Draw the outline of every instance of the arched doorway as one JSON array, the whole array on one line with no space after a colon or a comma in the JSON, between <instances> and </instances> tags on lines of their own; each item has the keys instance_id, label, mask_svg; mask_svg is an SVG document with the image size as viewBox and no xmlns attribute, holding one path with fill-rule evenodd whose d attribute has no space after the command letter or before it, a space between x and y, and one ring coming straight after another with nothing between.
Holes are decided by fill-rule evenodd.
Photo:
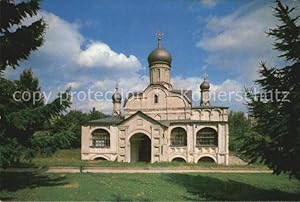
<instances>
[{"instance_id":1,"label":"arched doorway","mask_svg":"<svg viewBox=\"0 0 300 202\"><path fill-rule=\"evenodd\" d=\"M151 162L151 142L150 138L146 135L141 133L137 133L130 138L130 162Z\"/></svg>"}]
</instances>

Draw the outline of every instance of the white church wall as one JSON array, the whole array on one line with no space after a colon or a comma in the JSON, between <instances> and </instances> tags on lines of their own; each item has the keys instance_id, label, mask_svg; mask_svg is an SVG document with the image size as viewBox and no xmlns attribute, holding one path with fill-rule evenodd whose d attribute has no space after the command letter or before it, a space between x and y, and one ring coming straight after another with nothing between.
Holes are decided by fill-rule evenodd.
<instances>
[{"instance_id":1,"label":"white church wall","mask_svg":"<svg viewBox=\"0 0 300 202\"><path fill-rule=\"evenodd\" d=\"M191 113L191 120L202 120L199 118L201 117L201 113L200 110L192 110Z\"/></svg>"},{"instance_id":2,"label":"white church wall","mask_svg":"<svg viewBox=\"0 0 300 202\"><path fill-rule=\"evenodd\" d=\"M205 121L210 121L210 114L211 114L210 110L208 110L204 109L206 110L201 110L201 115L200 120Z\"/></svg>"},{"instance_id":3,"label":"white church wall","mask_svg":"<svg viewBox=\"0 0 300 202\"><path fill-rule=\"evenodd\" d=\"M157 115L159 115L160 120L169 120L186 119L187 115L186 111L191 109L190 103L181 95L175 94L168 91L162 86L150 86L145 90L143 94L136 97L131 97L128 99L124 108L124 112L125 118L127 118L134 113L139 110L157 120Z\"/></svg>"},{"instance_id":4,"label":"white church wall","mask_svg":"<svg viewBox=\"0 0 300 202\"><path fill-rule=\"evenodd\" d=\"M222 121L222 111L219 109L214 109L211 111L211 115L210 120L213 121Z\"/></svg>"}]
</instances>

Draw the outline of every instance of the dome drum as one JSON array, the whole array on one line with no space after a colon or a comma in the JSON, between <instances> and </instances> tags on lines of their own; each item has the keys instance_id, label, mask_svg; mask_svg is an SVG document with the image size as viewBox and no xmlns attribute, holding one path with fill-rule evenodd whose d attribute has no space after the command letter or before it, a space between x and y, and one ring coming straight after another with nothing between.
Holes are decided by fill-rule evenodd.
<instances>
[{"instance_id":1,"label":"dome drum","mask_svg":"<svg viewBox=\"0 0 300 202\"><path fill-rule=\"evenodd\" d=\"M117 102L121 103L122 97L120 93L119 92L115 92L112 96L112 98L113 102Z\"/></svg>"}]
</instances>

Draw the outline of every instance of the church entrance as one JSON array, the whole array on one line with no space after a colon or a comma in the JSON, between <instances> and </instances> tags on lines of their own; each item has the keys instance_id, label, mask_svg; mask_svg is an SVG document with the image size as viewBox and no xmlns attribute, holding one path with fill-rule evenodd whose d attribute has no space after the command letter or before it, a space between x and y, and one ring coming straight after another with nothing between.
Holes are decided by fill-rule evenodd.
<instances>
[{"instance_id":1,"label":"church entrance","mask_svg":"<svg viewBox=\"0 0 300 202\"><path fill-rule=\"evenodd\" d=\"M147 135L141 133L137 133L130 138L130 162L151 162L151 141Z\"/></svg>"}]
</instances>

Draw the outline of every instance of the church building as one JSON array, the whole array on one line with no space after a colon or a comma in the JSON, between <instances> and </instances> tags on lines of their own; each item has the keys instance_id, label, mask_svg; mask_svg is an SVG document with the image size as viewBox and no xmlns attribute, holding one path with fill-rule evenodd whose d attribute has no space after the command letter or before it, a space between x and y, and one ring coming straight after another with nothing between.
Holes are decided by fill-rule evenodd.
<instances>
[{"instance_id":1,"label":"church building","mask_svg":"<svg viewBox=\"0 0 300 202\"><path fill-rule=\"evenodd\" d=\"M136 162L141 161L153 163L156 162L164 162L179 161L191 163L199 163L207 161L228 165L229 150L228 113L228 107L212 106L209 100L209 93L210 85L206 77L200 85L201 100L198 106L192 106L192 91L173 89L170 76L172 58L170 53L161 46L161 35L158 35L158 45L148 56L150 84L141 92L137 92L130 94L124 101L116 86L115 92L112 97L113 112L111 117L91 121L82 126L81 135L81 160L87 160L104 159L109 161L128 162Z\"/></svg>"}]
</instances>

